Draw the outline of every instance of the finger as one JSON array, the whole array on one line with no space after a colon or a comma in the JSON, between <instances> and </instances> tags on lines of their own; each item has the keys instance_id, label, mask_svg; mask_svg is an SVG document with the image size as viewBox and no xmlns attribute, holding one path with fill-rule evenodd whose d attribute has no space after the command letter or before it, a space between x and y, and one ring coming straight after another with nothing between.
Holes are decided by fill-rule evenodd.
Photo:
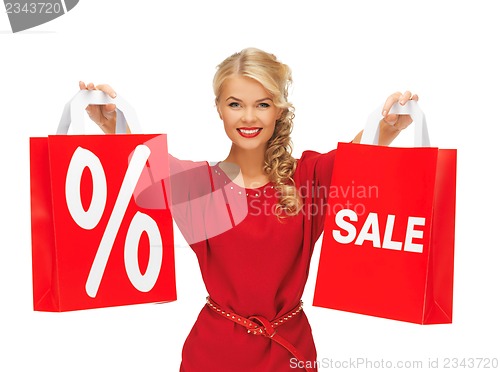
<instances>
[{"instance_id":1,"label":"finger","mask_svg":"<svg viewBox=\"0 0 500 372\"><path fill-rule=\"evenodd\" d=\"M396 124L396 123L399 119L399 115L397 114L387 114L383 119L386 123L392 125Z\"/></svg>"},{"instance_id":2,"label":"finger","mask_svg":"<svg viewBox=\"0 0 500 372\"><path fill-rule=\"evenodd\" d=\"M87 85L87 89L90 90L94 90L95 88L94 84L91 82Z\"/></svg>"},{"instance_id":3,"label":"finger","mask_svg":"<svg viewBox=\"0 0 500 372\"><path fill-rule=\"evenodd\" d=\"M107 105L103 105L102 110L103 115L108 119L112 119L115 114L116 105L114 104L105 104Z\"/></svg>"},{"instance_id":4,"label":"finger","mask_svg":"<svg viewBox=\"0 0 500 372\"><path fill-rule=\"evenodd\" d=\"M398 102L399 98L401 97L401 93L399 92L395 92L387 98L387 99L383 106L382 113L382 115L385 119L386 117L394 103Z\"/></svg>"},{"instance_id":5,"label":"finger","mask_svg":"<svg viewBox=\"0 0 500 372\"><path fill-rule=\"evenodd\" d=\"M80 90L86 90L87 88L84 82L83 81L79 81L79 86Z\"/></svg>"},{"instance_id":6,"label":"finger","mask_svg":"<svg viewBox=\"0 0 500 372\"><path fill-rule=\"evenodd\" d=\"M412 98L410 98L414 101L418 101L419 99L418 95L417 94L413 94Z\"/></svg>"},{"instance_id":7,"label":"finger","mask_svg":"<svg viewBox=\"0 0 500 372\"><path fill-rule=\"evenodd\" d=\"M409 91L407 91L399 97L399 104L403 106L404 105L412 98L412 93Z\"/></svg>"},{"instance_id":8,"label":"finger","mask_svg":"<svg viewBox=\"0 0 500 372\"><path fill-rule=\"evenodd\" d=\"M90 118L93 120L93 119L95 116L95 109L92 105L88 105L85 110Z\"/></svg>"},{"instance_id":9,"label":"finger","mask_svg":"<svg viewBox=\"0 0 500 372\"><path fill-rule=\"evenodd\" d=\"M96 89L100 90L104 92L110 96L112 98L116 98L116 93L112 87L110 85L106 84L101 84L96 86Z\"/></svg>"},{"instance_id":10,"label":"finger","mask_svg":"<svg viewBox=\"0 0 500 372\"><path fill-rule=\"evenodd\" d=\"M114 112L116 108L116 105L111 103L107 104L105 104L104 107L104 111L107 112Z\"/></svg>"}]
</instances>

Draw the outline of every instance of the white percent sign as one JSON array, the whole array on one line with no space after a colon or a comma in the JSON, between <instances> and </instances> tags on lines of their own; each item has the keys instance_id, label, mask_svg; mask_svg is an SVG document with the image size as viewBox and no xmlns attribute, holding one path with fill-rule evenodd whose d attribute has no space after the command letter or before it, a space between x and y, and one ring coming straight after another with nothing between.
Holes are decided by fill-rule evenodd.
<instances>
[{"instance_id":1,"label":"white percent sign","mask_svg":"<svg viewBox=\"0 0 500 372\"><path fill-rule=\"evenodd\" d=\"M65 190L67 205L73 220L82 228L88 230L94 229L102 218L107 199L107 186L105 173L101 161L94 153L79 146L73 154L67 172ZM127 231L124 247L124 264L129 279L135 288L142 292L149 292L156 283L160 272L162 259L162 239L157 223L149 216L140 212L136 212ZM151 152L147 146L138 144L132 155L110 217L101 240L86 282L86 293L94 299L98 290L117 234L134 191ZM93 191L90 205L86 211L83 207L80 192L81 179L85 168L89 169L92 175ZM140 238L144 231L148 235L150 247L150 253L148 265L144 275L140 271L138 259L138 250Z\"/></svg>"}]
</instances>

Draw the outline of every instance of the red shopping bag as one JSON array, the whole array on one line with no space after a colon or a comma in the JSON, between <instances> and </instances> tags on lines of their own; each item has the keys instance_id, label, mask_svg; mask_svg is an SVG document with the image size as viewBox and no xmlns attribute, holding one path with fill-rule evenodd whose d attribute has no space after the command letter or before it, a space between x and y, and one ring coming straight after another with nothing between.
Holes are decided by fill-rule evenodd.
<instances>
[{"instance_id":1,"label":"red shopping bag","mask_svg":"<svg viewBox=\"0 0 500 372\"><path fill-rule=\"evenodd\" d=\"M140 192L168 176L168 158L166 134L70 135L57 134L42 138L30 138L31 208L33 289L34 309L40 311L65 311L144 303L172 301L176 299L172 219L167 200L167 190L163 190L164 205L151 209L140 208L135 201ZM100 104L110 102L103 93L81 91L65 108L58 133L66 133L70 122L80 130L83 123L83 108L90 103ZM130 125L136 120L129 106L121 99L116 99L119 125L124 132L124 113Z\"/></svg>"},{"instance_id":2,"label":"red shopping bag","mask_svg":"<svg viewBox=\"0 0 500 372\"><path fill-rule=\"evenodd\" d=\"M395 107L400 113L413 115L417 146L427 146L411 148L396 148L359 144L339 143L329 197L329 215L326 219L313 305L420 324L452 323L456 167L456 150L429 147L425 118L415 102L409 102L405 107ZM378 119L373 120L373 115L361 141L373 143L378 136Z\"/></svg>"}]
</instances>

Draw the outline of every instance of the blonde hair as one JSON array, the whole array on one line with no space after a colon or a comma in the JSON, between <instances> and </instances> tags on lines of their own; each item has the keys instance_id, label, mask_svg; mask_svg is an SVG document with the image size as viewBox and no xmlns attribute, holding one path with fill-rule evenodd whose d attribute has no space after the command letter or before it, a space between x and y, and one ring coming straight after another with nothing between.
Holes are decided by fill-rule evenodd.
<instances>
[{"instance_id":1,"label":"blonde hair","mask_svg":"<svg viewBox=\"0 0 500 372\"><path fill-rule=\"evenodd\" d=\"M293 178L296 166L296 161L292 156L292 143L290 135L293 127L294 107L288 100L288 90L292 82L291 71L287 65L280 62L274 55L255 48L248 48L230 56L217 66L217 70L213 80L213 87L217 102L223 85L228 77L236 75L243 76L256 80L271 94L274 105L284 111L276 123L274 133L268 142L268 146L265 155L264 171L275 186L279 196L279 201L275 208L275 214L280 217L299 214L301 203Z\"/></svg>"}]
</instances>

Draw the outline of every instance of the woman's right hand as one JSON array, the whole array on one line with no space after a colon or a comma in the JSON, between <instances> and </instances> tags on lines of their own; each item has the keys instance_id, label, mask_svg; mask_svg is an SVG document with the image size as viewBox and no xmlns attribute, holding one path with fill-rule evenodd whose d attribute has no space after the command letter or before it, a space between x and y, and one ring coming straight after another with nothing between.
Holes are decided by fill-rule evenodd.
<instances>
[{"instance_id":1,"label":"woman's right hand","mask_svg":"<svg viewBox=\"0 0 500 372\"><path fill-rule=\"evenodd\" d=\"M112 104L98 105L92 104L87 106L86 110L91 120L95 122L103 131L105 133L114 134L116 130L116 105ZM96 86L92 83L86 84L80 80L79 84L80 90L100 90L107 94L112 98L116 98L116 93L111 86L104 84L98 85Z\"/></svg>"}]
</instances>

